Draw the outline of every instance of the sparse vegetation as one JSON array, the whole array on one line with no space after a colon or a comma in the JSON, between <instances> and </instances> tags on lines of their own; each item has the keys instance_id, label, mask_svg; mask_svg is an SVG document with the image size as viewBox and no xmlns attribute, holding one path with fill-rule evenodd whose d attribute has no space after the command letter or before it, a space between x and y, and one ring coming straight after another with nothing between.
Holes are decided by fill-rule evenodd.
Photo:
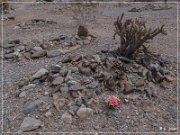
<instances>
[{"instance_id":1,"label":"sparse vegetation","mask_svg":"<svg viewBox=\"0 0 180 135\"><path fill-rule=\"evenodd\" d=\"M114 24L116 29L115 33L113 37L115 38L116 34L120 36L121 43L120 47L116 50L115 49L115 54L118 56L123 56L129 58L131 58L134 53L136 53L137 50L142 47L146 50L144 43L146 43L150 40L151 40L156 36L161 33L162 34L166 34L163 28L164 28L164 25L153 30L150 28L148 29L145 23L137 18L131 19L127 19L123 24L122 20L124 16L124 12L121 16L120 18L119 16Z\"/></svg>"}]
</instances>

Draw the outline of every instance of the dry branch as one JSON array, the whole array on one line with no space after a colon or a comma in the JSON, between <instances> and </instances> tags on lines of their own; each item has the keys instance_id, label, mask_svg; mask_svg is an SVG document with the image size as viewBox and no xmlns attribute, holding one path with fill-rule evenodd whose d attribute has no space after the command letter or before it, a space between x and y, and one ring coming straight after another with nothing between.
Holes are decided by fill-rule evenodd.
<instances>
[{"instance_id":1,"label":"dry branch","mask_svg":"<svg viewBox=\"0 0 180 135\"><path fill-rule=\"evenodd\" d=\"M156 36L161 33L164 34L166 34L163 28L164 28L164 25L162 25L159 29L159 27L153 30L151 28L147 29L144 21L140 21L138 18L128 19L123 23L122 22L123 16L124 18L124 14L123 12L120 18L119 16L114 24L116 30L114 36L113 34L114 39L116 35L119 35L120 37L121 42L121 46L116 50L116 54L121 56L128 57L128 58L132 56L140 47L144 47L144 43L148 42L148 41L153 39Z\"/></svg>"}]
</instances>

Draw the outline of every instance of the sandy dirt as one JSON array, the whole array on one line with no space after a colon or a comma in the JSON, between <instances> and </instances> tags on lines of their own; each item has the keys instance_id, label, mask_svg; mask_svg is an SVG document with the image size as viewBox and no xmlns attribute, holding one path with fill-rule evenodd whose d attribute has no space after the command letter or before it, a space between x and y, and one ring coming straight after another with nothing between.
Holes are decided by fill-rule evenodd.
<instances>
[{"instance_id":1,"label":"sandy dirt","mask_svg":"<svg viewBox=\"0 0 180 135\"><path fill-rule=\"evenodd\" d=\"M3 60L3 132L19 132L24 118L28 116L40 119L43 123L42 127L33 131L36 132L171 132L172 135L176 134L173 130L177 131L177 80L176 75L177 71L176 67L177 63L177 36L177 4L167 4L167 6L173 8L166 10L160 10L152 11L151 9L143 10L140 12L127 12L133 8L142 8L148 5L145 3L125 3L117 4L117 3L84 4L42 3L16 3L10 4L13 9L3 17L14 16L16 20L3 20L3 42L19 39L21 43L36 46L44 40L49 40L62 34L69 35L76 35L79 24L86 25L90 34L94 35L97 38L91 43L81 47L69 53L52 58L43 57L38 59L23 60L17 61ZM41 96L45 96L44 92L48 92L52 89L49 86L39 85L34 89L29 91L26 97L21 98L18 96L19 92L19 89L17 85L18 81L29 78L41 68L46 68L53 64L55 64L64 58L71 54L76 55L83 54L81 55L94 54L105 49L115 49L119 44L119 40L118 36L114 41L112 37L114 33L114 27L113 23L124 11L126 20L126 18L138 17L146 21L148 27L156 27L165 24L165 29L169 35L158 35L154 40L149 43L152 51L156 52L169 61L168 69L175 75L175 79L170 83L165 83L166 88L162 88L158 85L157 87L158 91L157 98L146 99L140 98L141 100L135 97L139 94L129 95L130 99L129 103L125 104L123 103L118 110L112 111L104 110L103 103L101 103L103 97L114 93L112 92L106 92L99 96L100 106L101 111L84 121L80 120L77 116L73 116L72 124L64 124L61 119L63 113L68 110L65 106L59 113L53 106L51 109L53 113L48 117L44 116L45 112L39 111L40 106L34 111L28 114L24 114L22 111L26 103L34 100ZM15 29L16 25L30 22L33 19L39 19L50 20L56 22L55 24L41 24L30 26L30 29ZM160 5L164 7L164 4L153 4L156 6ZM141 98L144 95L140 95Z\"/></svg>"}]
</instances>

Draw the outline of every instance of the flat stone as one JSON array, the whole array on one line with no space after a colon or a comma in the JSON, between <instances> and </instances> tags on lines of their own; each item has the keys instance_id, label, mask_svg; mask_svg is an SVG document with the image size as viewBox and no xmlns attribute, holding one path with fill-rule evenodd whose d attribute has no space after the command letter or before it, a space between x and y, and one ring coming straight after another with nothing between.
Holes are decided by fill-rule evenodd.
<instances>
[{"instance_id":1,"label":"flat stone","mask_svg":"<svg viewBox=\"0 0 180 135\"><path fill-rule=\"evenodd\" d=\"M21 88L22 92L23 91L35 88L36 86L36 84L29 84Z\"/></svg>"},{"instance_id":2,"label":"flat stone","mask_svg":"<svg viewBox=\"0 0 180 135\"><path fill-rule=\"evenodd\" d=\"M88 76L91 75L91 69L87 67L88 68L80 67L79 68L79 72Z\"/></svg>"},{"instance_id":3,"label":"flat stone","mask_svg":"<svg viewBox=\"0 0 180 135\"><path fill-rule=\"evenodd\" d=\"M58 49L54 50L51 50L47 52L47 57L56 57L62 54L62 51Z\"/></svg>"},{"instance_id":4,"label":"flat stone","mask_svg":"<svg viewBox=\"0 0 180 135\"><path fill-rule=\"evenodd\" d=\"M81 108L83 107L79 108L78 112L77 110L77 115L80 119L85 120L83 119L91 118L89 117L93 115L93 110L90 108Z\"/></svg>"},{"instance_id":5,"label":"flat stone","mask_svg":"<svg viewBox=\"0 0 180 135\"><path fill-rule=\"evenodd\" d=\"M48 70L43 68L42 68L32 76L32 79L38 79L47 74L48 74Z\"/></svg>"},{"instance_id":6,"label":"flat stone","mask_svg":"<svg viewBox=\"0 0 180 135\"><path fill-rule=\"evenodd\" d=\"M64 123L71 124L72 122L72 115L66 112L62 115L62 118L61 118Z\"/></svg>"},{"instance_id":7,"label":"flat stone","mask_svg":"<svg viewBox=\"0 0 180 135\"><path fill-rule=\"evenodd\" d=\"M19 39L15 39L15 40L10 41L7 43L12 44L20 44L20 40Z\"/></svg>"},{"instance_id":8,"label":"flat stone","mask_svg":"<svg viewBox=\"0 0 180 135\"><path fill-rule=\"evenodd\" d=\"M40 47L33 47L32 49L35 51L41 51L44 50Z\"/></svg>"},{"instance_id":9,"label":"flat stone","mask_svg":"<svg viewBox=\"0 0 180 135\"><path fill-rule=\"evenodd\" d=\"M27 131L31 131L37 129L42 126L42 122L39 120L35 118L29 117L25 117L20 127L20 130L26 132Z\"/></svg>"},{"instance_id":10,"label":"flat stone","mask_svg":"<svg viewBox=\"0 0 180 135\"><path fill-rule=\"evenodd\" d=\"M14 58L14 54L12 53L8 53L10 54L5 54L4 57L6 59L10 59Z\"/></svg>"},{"instance_id":11,"label":"flat stone","mask_svg":"<svg viewBox=\"0 0 180 135\"><path fill-rule=\"evenodd\" d=\"M26 92L24 91L20 93L19 96L20 98L25 97L26 97Z\"/></svg>"},{"instance_id":12,"label":"flat stone","mask_svg":"<svg viewBox=\"0 0 180 135\"><path fill-rule=\"evenodd\" d=\"M5 49L15 47L15 44L7 44L3 45L3 48Z\"/></svg>"},{"instance_id":13,"label":"flat stone","mask_svg":"<svg viewBox=\"0 0 180 135\"><path fill-rule=\"evenodd\" d=\"M23 113L26 114L28 114L32 112L40 105L44 104L45 103L49 103L49 98L47 97L42 97L38 99L36 99L36 100L25 104L23 109Z\"/></svg>"},{"instance_id":14,"label":"flat stone","mask_svg":"<svg viewBox=\"0 0 180 135\"><path fill-rule=\"evenodd\" d=\"M79 83L74 84L76 85L71 85L69 89L71 91L77 91L85 89L85 87Z\"/></svg>"},{"instance_id":15,"label":"flat stone","mask_svg":"<svg viewBox=\"0 0 180 135\"><path fill-rule=\"evenodd\" d=\"M42 50L34 52L31 56L32 59L33 57L33 59L42 57L46 56L47 52L45 50Z\"/></svg>"},{"instance_id":16,"label":"flat stone","mask_svg":"<svg viewBox=\"0 0 180 135\"><path fill-rule=\"evenodd\" d=\"M15 52L17 50L24 51L25 50L25 46L21 45L14 48Z\"/></svg>"},{"instance_id":17,"label":"flat stone","mask_svg":"<svg viewBox=\"0 0 180 135\"><path fill-rule=\"evenodd\" d=\"M125 85L124 94L129 94L133 92L134 88L133 84L128 82L126 82Z\"/></svg>"},{"instance_id":18,"label":"flat stone","mask_svg":"<svg viewBox=\"0 0 180 135\"><path fill-rule=\"evenodd\" d=\"M50 71L53 73L59 73L61 69L61 66L59 65L53 65L50 67Z\"/></svg>"},{"instance_id":19,"label":"flat stone","mask_svg":"<svg viewBox=\"0 0 180 135\"><path fill-rule=\"evenodd\" d=\"M54 85L59 85L63 83L64 79L63 77L59 77L55 78L55 80L51 83Z\"/></svg>"},{"instance_id":20,"label":"flat stone","mask_svg":"<svg viewBox=\"0 0 180 135\"><path fill-rule=\"evenodd\" d=\"M136 87L139 87L144 86L144 79L138 79L135 84Z\"/></svg>"}]
</instances>

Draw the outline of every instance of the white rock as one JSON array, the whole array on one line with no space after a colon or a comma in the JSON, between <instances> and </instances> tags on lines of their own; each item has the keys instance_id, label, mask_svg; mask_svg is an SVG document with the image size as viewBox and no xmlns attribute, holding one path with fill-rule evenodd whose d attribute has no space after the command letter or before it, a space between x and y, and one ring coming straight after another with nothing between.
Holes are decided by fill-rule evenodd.
<instances>
[{"instance_id":1,"label":"white rock","mask_svg":"<svg viewBox=\"0 0 180 135\"><path fill-rule=\"evenodd\" d=\"M44 68L42 68L32 76L32 79L36 79L40 78L48 73L48 70Z\"/></svg>"}]
</instances>

